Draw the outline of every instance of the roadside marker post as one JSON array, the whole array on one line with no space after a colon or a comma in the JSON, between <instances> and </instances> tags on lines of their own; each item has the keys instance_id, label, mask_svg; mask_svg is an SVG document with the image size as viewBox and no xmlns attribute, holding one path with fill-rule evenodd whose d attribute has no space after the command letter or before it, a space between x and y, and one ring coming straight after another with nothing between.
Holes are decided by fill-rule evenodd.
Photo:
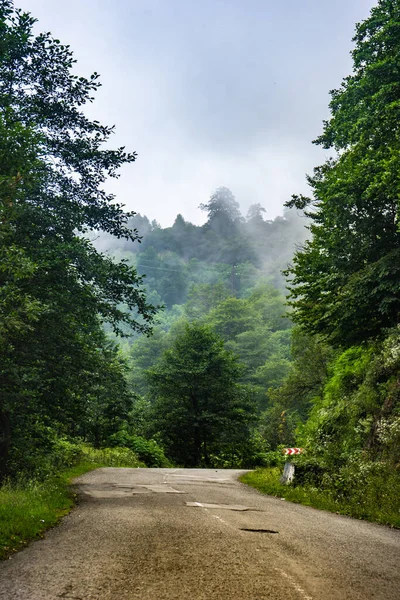
<instances>
[{"instance_id":1,"label":"roadside marker post","mask_svg":"<svg viewBox=\"0 0 400 600\"><path fill-rule=\"evenodd\" d=\"M280 479L280 483L286 485L292 482L294 478L295 472L295 466L292 462L286 461L284 466L284 470L282 475ZM286 448L282 451L285 456L297 455L302 454L304 450L303 448Z\"/></svg>"}]
</instances>

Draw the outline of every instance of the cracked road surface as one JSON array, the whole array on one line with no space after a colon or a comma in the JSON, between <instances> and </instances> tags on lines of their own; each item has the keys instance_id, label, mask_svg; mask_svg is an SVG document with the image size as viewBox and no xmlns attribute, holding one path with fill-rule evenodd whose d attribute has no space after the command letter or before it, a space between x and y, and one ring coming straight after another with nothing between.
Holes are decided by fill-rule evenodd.
<instances>
[{"instance_id":1,"label":"cracked road surface","mask_svg":"<svg viewBox=\"0 0 400 600\"><path fill-rule=\"evenodd\" d=\"M0 600L194 600L400 600L400 531L386 528L264 496L236 481L241 471L227 470L153 469L126 469L102 468L78 478L75 484L81 500L77 508L46 536L0 565Z\"/></svg>"}]
</instances>

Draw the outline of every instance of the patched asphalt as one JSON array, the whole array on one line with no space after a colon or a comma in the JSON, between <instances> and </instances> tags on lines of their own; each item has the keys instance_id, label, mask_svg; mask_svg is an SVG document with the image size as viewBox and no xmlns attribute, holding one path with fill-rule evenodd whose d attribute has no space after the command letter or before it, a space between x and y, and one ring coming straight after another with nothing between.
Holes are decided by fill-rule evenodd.
<instances>
[{"instance_id":1,"label":"patched asphalt","mask_svg":"<svg viewBox=\"0 0 400 600\"><path fill-rule=\"evenodd\" d=\"M400 600L400 531L367 523L264 496L236 481L241 471L229 470L162 469L120 469L108 468L94 471L77 479L75 484L80 500L79 504L59 526L48 532L44 538L0 564L0 600L7 600L162 600L370 600Z\"/></svg>"}]
</instances>

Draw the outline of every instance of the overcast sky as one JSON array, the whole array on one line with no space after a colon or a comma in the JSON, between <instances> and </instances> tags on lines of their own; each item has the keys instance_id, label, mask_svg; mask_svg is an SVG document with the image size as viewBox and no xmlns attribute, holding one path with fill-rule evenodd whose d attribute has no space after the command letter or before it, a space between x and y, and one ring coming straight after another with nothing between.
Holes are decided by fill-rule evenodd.
<instances>
[{"instance_id":1,"label":"overcast sky","mask_svg":"<svg viewBox=\"0 0 400 600\"><path fill-rule=\"evenodd\" d=\"M112 184L112 190L127 207L158 221L164 226L171 225L178 213L194 223L203 223L205 215L198 208L218 186L227 186L234 192L244 215L251 204L259 202L267 209L267 219L281 214L283 203L294 193L307 191L304 175L324 160L326 152L310 143L321 131L323 119L328 117L329 90L336 87L351 70L351 40L356 22L365 19L375 2L371 0L287 0L281 3L269 0L46 0L16 0L15 5L29 11L39 20L38 30L50 31L63 42L72 46L81 76L99 71L103 85L89 114L104 123L116 125L115 143L138 153L138 160L122 170L120 179Z\"/></svg>"}]
</instances>

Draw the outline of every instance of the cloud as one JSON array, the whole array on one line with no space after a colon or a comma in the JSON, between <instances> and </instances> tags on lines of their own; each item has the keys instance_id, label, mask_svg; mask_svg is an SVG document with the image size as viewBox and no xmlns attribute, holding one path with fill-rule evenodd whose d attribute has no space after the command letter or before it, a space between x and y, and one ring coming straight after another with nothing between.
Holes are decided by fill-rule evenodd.
<instances>
[{"instance_id":1,"label":"cloud","mask_svg":"<svg viewBox=\"0 0 400 600\"><path fill-rule=\"evenodd\" d=\"M373 2L368 0L338 0L334 3L317 0L289 1L279 4L266 0L204 0L200 3L181 0L119 0L111 4L108 0L71 0L67 3L44 0L25 0L23 7L40 19L38 30L50 30L65 43L69 43L77 59L80 74L99 71L103 85L94 104L89 109L91 116L117 128L112 142L138 152L138 162L123 169L120 180L111 182L112 189L127 207L169 226L178 213L197 223L204 221L204 215L197 208L200 202L205 202L216 187L223 185L232 188L245 213L250 203L259 202L266 207L269 219L282 212L282 203L293 193L306 191L304 175L324 159L324 153L310 143L320 132L323 119L328 117L329 88L338 87L351 68L350 50L355 21L365 19Z\"/></svg>"}]
</instances>

